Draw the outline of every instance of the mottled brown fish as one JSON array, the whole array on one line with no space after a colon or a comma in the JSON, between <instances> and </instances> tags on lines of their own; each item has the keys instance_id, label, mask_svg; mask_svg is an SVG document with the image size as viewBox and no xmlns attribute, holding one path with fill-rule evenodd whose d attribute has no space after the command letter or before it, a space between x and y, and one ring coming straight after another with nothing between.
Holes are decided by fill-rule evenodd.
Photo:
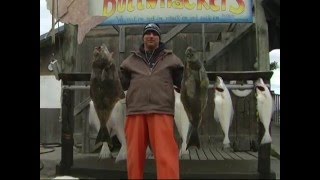
<instances>
[{"instance_id":1,"label":"mottled brown fish","mask_svg":"<svg viewBox=\"0 0 320 180\"><path fill-rule=\"evenodd\" d=\"M196 56L195 51L191 46L186 49L185 56L186 54L185 67L183 77L181 85L181 100L187 113L191 125L189 128L187 139L187 149L192 146L197 146L195 147L200 148L200 142L198 132L198 128L200 127L202 120L202 114L207 104L208 92L209 80L207 74L203 65L199 58Z\"/></svg>"},{"instance_id":2,"label":"mottled brown fish","mask_svg":"<svg viewBox=\"0 0 320 180\"><path fill-rule=\"evenodd\" d=\"M110 53L107 47L103 44L102 46L96 47L93 52L93 58L91 75L90 84L90 96L92 100L97 114L100 122L100 129L97 136L96 140L96 144L102 141L103 145L100 155L102 157L110 156L110 151L108 146L112 147L113 145L108 131L106 125L112 111L116 103L121 99L125 97L121 84L119 76L117 69L115 65L115 61L112 56L113 53Z\"/></svg>"}]
</instances>

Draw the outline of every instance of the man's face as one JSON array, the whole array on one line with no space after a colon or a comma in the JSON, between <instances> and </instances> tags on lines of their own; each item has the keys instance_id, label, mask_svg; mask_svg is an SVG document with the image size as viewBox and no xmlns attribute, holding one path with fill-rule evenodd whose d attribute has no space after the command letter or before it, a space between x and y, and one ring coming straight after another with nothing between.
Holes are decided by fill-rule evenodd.
<instances>
[{"instance_id":1,"label":"man's face","mask_svg":"<svg viewBox=\"0 0 320 180\"><path fill-rule=\"evenodd\" d=\"M157 48L158 48L160 40L160 38L157 34L156 32L152 31L147 31L144 36L143 39L146 50L153 50Z\"/></svg>"}]
</instances>

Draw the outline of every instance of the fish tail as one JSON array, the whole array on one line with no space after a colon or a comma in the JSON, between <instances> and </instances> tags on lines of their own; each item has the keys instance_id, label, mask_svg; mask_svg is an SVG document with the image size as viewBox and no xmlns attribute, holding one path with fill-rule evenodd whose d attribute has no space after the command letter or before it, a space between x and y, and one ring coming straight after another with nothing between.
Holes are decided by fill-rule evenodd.
<instances>
[{"instance_id":1,"label":"fish tail","mask_svg":"<svg viewBox=\"0 0 320 180\"><path fill-rule=\"evenodd\" d=\"M126 145L122 145L116 158L115 162L118 163L120 161L127 159L127 149Z\"/></svg>"},{"instance_id":2,"label":"fish tail","mask_svg":"<svg viewBox=\"0 0 320 180\"><path fill-rule=\"evenodd\" d=\"M101 129L102 128L100 128L96 138L95 144L99 144L97 143L102 142L103 133Z\"/></svg>"},{"instance_id":3,"label":"fish tail","mask_svg":"<svg viewBox=\"0 0 320 180\"><path fill-rule=\"evenodd\" d=\"M187 143L188 141L186 149L189 149L189 147L194 146L196 146L199 150L200 146L200 142L198 133L197 128L195 128L192 126L191 125L189 131L188 136L187 140L188 139Z\"/></svg>"},{"instance_id":4,"label":"fish tail","mask_svg":"<svg viewBox=\"0 0 320 180\"><path fill-rule=\"evenodd\" d=\"M226 134L225 137L223 141L223 143L224 145L229 144L230 144L230 141L228 136Z\"/></svg>"},{"instance_id":5,"label":"fish tail","mask_svg":"<svg viewBox=\"0 0 320 180\"><path fill-rule=\"evenodd\" d=\"M265 133L261 141L261 144L271 143L272 139L269 132L265 132Z\"/></svg>"},{"instance_id":6,"label":"fish tail","mask_svg":"<svg viewBox=\"0 0 320 180\"><path fill-rule=\"evenodd\" d=\"M100 128L96 139L95 144L98 144L100 142L107 142L111 149L113 146L113 144L109 134L106 128Z\"/></svg>"}]
</instances>

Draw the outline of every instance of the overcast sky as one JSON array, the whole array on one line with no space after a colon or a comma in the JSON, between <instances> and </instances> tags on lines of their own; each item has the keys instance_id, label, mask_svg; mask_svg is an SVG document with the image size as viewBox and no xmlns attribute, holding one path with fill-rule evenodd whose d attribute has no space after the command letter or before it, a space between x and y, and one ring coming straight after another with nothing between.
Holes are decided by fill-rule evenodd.
<instances>
[{"instance_id":1,"label":"overcast sky","mask_svg":"<svg viewBox=\"0 0 320 180\"><path fill-rule=\"evenodd\" d=\"M40 35L47 33L51 28L52 18L50 13L46 6L46 0L40 0ZM275 70L273 75L271 79L271 89L275 91L276 94L280 94L280 68L276 69L278 70ZM280 49L277 49L270 52L270 62L276 61L280 67ZM54 88L54 87L50 89L53 89L59 92L60 94L59 88ZM59 26L64 25L61 23L59 23ZM52 92L48 93L50 94L54 93ZM56 26L57 29L58 25L58 23ZM53 86L57 85L57 83L53 83L56 84ZM46 89L47 90L51 88Z\"/></svg>"}]
</instances>

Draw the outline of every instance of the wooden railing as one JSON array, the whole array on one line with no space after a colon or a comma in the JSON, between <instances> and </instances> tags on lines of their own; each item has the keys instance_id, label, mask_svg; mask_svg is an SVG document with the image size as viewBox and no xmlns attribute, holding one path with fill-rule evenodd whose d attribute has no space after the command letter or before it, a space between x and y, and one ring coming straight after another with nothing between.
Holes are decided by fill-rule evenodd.
<instances>
[{"instance_id":1,"label":"wooden railing","mask_svg":"<svg viewBox=\"0 0 320 180\"><path fill-rule=\"evenodd\" d=\"M274 104L275 108L273 113L272 120L273 125L280 126L280 94L278 94L272 93L273 98L274 102Z\"/></svg>"}]
</instances>

